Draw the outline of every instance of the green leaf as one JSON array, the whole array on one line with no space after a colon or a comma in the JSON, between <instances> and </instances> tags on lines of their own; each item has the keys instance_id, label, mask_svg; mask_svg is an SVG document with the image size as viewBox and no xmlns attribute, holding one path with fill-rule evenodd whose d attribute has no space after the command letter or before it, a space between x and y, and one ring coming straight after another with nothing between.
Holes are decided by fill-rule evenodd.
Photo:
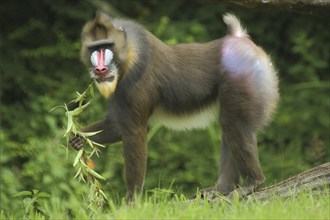
<instances>
[{"instance_id":1,"label":"green leaf","mask_svg":"<svg viewBox=\"0 0 330 220\"><path fill-rule=\"evenodd\" d=\"M51 196L51 195L45 192L41 192L40 191L39 196L45 198L50 198Z\"/></svg>"},{"instance_id":2,"label":"green leaf","mask_svg":"<svg viewBox=\"0 0 330 220\"><path fill-rule=\"evenodd\" d=\"M81 173L82 169L80 167L74 177L74 179L78 178L78 177Z\"/></svg>"},{"instance_id":3,"label":"green leaf","mask_svg":"<svg viewBox=\"0 0 330 220\"><path fill-rule=\"evenodd\" d=\"M75 158L73 165L75 167L77 165L81 158L84 152L84 149L80 149Z\"/></svg>"},{"instance_id":4,"label":"green leaf","mask_svg":"<svg viewBox=\"0 0 330 220\"><path fill-rule=\"evenodd\" d=\"M84 163L83 164L85 167L87 172L93 176L99 179L101 179L105 181L107 180L102 176L90 168Z\"/></svg>"},{"instance_id":5,"label":"green leaf","mask_svg":"<svg viewBox=\"0 0 330 220\"><path fill-rule=\"evenodd\" d=\"M34 201L35 201L35 199L27 198L23 200L24 205L25 209L25 213L29 213L31 208L34 206L32 206Z\"/></svg>"},{"instance_id":6,"label":"green leaf","mask_svg":"<svg viewBox=\"0 0 330 220\"><path fill-rule=\"evenodd\" d=\"M86 141L88 145L92 148L94 148L93 144L91 140L87 138Z\"/></svg>"},{"instance_id":7,"label":"green leaf","mask_svg":"<svg viewBox=\"0 0 330 220\"><path fill-rule=\"evenodd\" d=\"M71 130L73 125L73 118L71 114L67 114L67 128L65 134L66 136L69 132L70 133Z\"/></svg>"},{"instance_id":8,"label":"green leaf","mask_svg":"<svg viewBox=\"0 0 330 220\"><path fill-rule=\"evenodd\" d=\"M108 199L104 192L100 189L101 190L98 190L103 197L103 199L104 197L107 201Z\"/></svg>"},{"instance_id":9,"label":"green leaf","mask_svg":"<svg viewBox=\"0 0 330 220\"><path fill-rule=\"evenodd\" d=\"M86 170L86 171L95 177L102 180L106 181L106 179L102 176L93 170L88 167Z\"/></svg>"},{"instance_id":10,"label":"green leaf","mask_svg":"<svg viewBox=\"0 0 330 220\"><path fill-rule=\"evenodd\" d=\"M31 196L32 194L32 192L30 191L22 191L18 193L13 196L13 197L26 196Z\"/></svg>"},{"instance_id":11,"label":"green leaf","mask_svg":"<svg viewBox=\"0 0 330 220\"><path fill-rule=\"evenodd\" d=\"M83 105L78 107L71 111L69 111L73 118L74 117L79 115L90 105L91 101L90 101L88 102L87 103Z\"/></svg>"},{"instance_id":12,"label":"green leaf","mask_svg":"<svg viewBox=\"0 0 330 220\"><path fill-rule=\"evenodd\" d=\"M76 103L79 103L79 107L80 106L85 98L86 94L86 89L81 95L80 93L76 91L77 97L75 100L72 100Z\"/></svg>"},{"instance_id":13,"label":"green leaf","mask_svg":"<svg viewBox=\"0 0 330 220\"><path fill-rule=\"evenodd\" d=\"M57 106L53 107L53 108L49 110L49 113L58 108L64 108L64 106Z\"/></svg>"},{"instance_id":14,"label":"green leaf","mask_svg":"<svg viewBox=\"0 0 330 220\"><path fill-rule=\"evenodd\" d=\"M92 141L92 144L100 147L105 148L106 146L102 144L100 144L96 142Z\"/></svg>"},{"instance_id":15,"label":"green leaf","mask_svg":"<svg viewBox=\"0 0 330 220\"><path fill-rule=\"evenodd\" d=\"M86 103L86 104L82 106L80 106L70 111L68 110L66 113L67 118L69 116L73 117L76 116L77 116L82 113L85 108L87 107L89 103ZM86 105L87 104L87 106Z\"/></svg>"},{"instance_id":16,"label":"green leaf","mask_svg":"<svg viewBox=\"0 0 330 220\"><path fill-rule=\"evenodd\" d=\"M86 137L93 136L103 131L101 129L100 131L90 132L81 132L79 133Z\"/></svg>"}]
</instances>

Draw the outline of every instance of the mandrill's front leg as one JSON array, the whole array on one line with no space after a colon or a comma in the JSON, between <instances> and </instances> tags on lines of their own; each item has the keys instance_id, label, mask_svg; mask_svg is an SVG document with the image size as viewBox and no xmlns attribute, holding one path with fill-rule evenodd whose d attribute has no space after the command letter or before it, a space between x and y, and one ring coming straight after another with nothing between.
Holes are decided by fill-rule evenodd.
<instances>
[{"instance_id":1,"label":"mandrill's front leg","mask_svg":"<svg viewBox=\"0 0 330 220\"><path fill-rule=\"evenodd\" d=\"M147 160L147 127L143 126L131 126L128 130L124 131L122 140L124 148L125 170L127 193L127 202L131 202L134 201L134 196L140 196L143 188L146 170Z\"/></svg>"}]
</instances>

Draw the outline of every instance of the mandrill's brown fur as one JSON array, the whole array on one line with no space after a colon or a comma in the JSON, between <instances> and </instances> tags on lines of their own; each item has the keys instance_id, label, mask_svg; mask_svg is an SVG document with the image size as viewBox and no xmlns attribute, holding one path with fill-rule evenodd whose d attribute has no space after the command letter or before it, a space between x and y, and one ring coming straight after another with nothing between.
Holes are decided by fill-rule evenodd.
<instances>
[{"instance_id":1,"label":"mandrill's brown fur","mask_svg":"<svg viewBox=\"0 0 330 220\"><path fill-rule=\"evenodd\" d=\"M87 67L91 66L90 56L93 51L102 50L103 46L113 51L113 59L109 67L109 72L103 76L96 75L91 69L90 76L96 80L101 93L109 98L109 106L105 119L86 128L85 131L97 131L102 130L102 132L92 137L93 141L104 143L123 141L126 173L126 183L128 191L128 196L130 200L135 192L140 193L143 187L147 161L147 128L149 124L160 123L170 128L181 130L196 128L204 128L213 120L218 121L222 129L221 135L222 139L219 177L215 186L207 189L202 193L214 193L228 194L238 186L240 176L244 179L243 189L252 190L258 185L264 182L265 178L259 164L256 135L258 130L266 125L275 109L278 99L278 82L276 73L270 59L262 49L254 44L245 31L236 17L230 14L224 15L224 20L230 32L224 38L205 43L181 44L172 46L166 45L143 27L131 21L110 18L102 13L98 13L95 18L86 24L82 32L82 42L81 59ZM78 149L82 147L83 142L80 137L75 137L70 141L74 148Z\"/></svg>"}]
</instances>

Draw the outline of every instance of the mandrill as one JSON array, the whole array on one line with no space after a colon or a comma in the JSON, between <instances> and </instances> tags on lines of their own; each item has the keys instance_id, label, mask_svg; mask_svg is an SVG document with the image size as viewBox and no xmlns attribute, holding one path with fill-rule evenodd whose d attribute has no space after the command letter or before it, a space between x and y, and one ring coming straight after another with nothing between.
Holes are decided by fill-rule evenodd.
<instances>
[{"instance_id":1,"label":"mandrill","mask_svg":"<svg viewBox=\"0 0 330 220\"><path fill-rule=\"evenodd\" d=\"M202 195L214 196L218 194L228 194L237 188L241 176L244 181L240 189L248 193L264 182L265 178L259 162L256 136L257 132L269 122L278 102L278 81L276 71L268 55L252 41L238 19L231 14L225 14L222 19L228 28L228 33L225 37L205 43L196 43L172 45L165 44L142 26L134 22L120 19L112 19L102 12L98 12L93 20L87 22L82 31L82 41L81 58L84 64L90 68L90 75L102 95L108 98L109 106L103 120L85 128L85 132L102 131L91 138L93 141L104 144L122 141L124 149L125 169L128 202L132 200L135 193L140 194L143 188L147 162L147 134L149 124L159 123L169 128L177 130L184 130L198 128L205 128L211 121L218 121L221 126L221 152L219 178L214 186L201 191ZM69 140L75 149L80 149L85 141L78 135Z\"/></svg>"}]
</instances>

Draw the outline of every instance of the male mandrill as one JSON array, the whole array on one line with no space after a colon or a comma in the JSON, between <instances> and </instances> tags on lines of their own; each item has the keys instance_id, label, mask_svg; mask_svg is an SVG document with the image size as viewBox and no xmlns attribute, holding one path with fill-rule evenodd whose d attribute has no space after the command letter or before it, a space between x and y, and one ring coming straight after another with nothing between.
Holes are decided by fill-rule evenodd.
<instances>
[{"instance_id":1,"label":"male mandrill","mask_svg":"<svg viewBox=\"0 0 330 220\"><path fill-rule=\"evenodd\" d=\"M265 180L258 158L256 132L268 123L273 112L276 107L279 96L277 75L269 57L262 49L253 43L235 16L228 14L223 15L224 23L228 26L229 32L224 38L205 43L182 44L170 46L161 41L143 27L131 21L111 18L104 13L98 12L95 18L87 23L82 30L82 41L81 58L84 64L90 68L90 75L102 95L108 98L109 102L108 111L103 120L84 129L86 131L103 131L90 138L95 142L104 143L113 143L121 140L124 148L125 170L128 201L133 198L134 193L140 193L143 188L147 162L147 137L148 125L154 123L160 123L169 128L180 130L185 130L195 128L205 128L211 121L218 120L222 128L220 168L219 176L215 186L201 192L213 196L218 193L227 194L237 188L241 176L245 183L240 188L250 192ZM76 149L80 149L84 145L82 137L76 136L70 140L72 146Z\"/></svg>"}]
</instances>

